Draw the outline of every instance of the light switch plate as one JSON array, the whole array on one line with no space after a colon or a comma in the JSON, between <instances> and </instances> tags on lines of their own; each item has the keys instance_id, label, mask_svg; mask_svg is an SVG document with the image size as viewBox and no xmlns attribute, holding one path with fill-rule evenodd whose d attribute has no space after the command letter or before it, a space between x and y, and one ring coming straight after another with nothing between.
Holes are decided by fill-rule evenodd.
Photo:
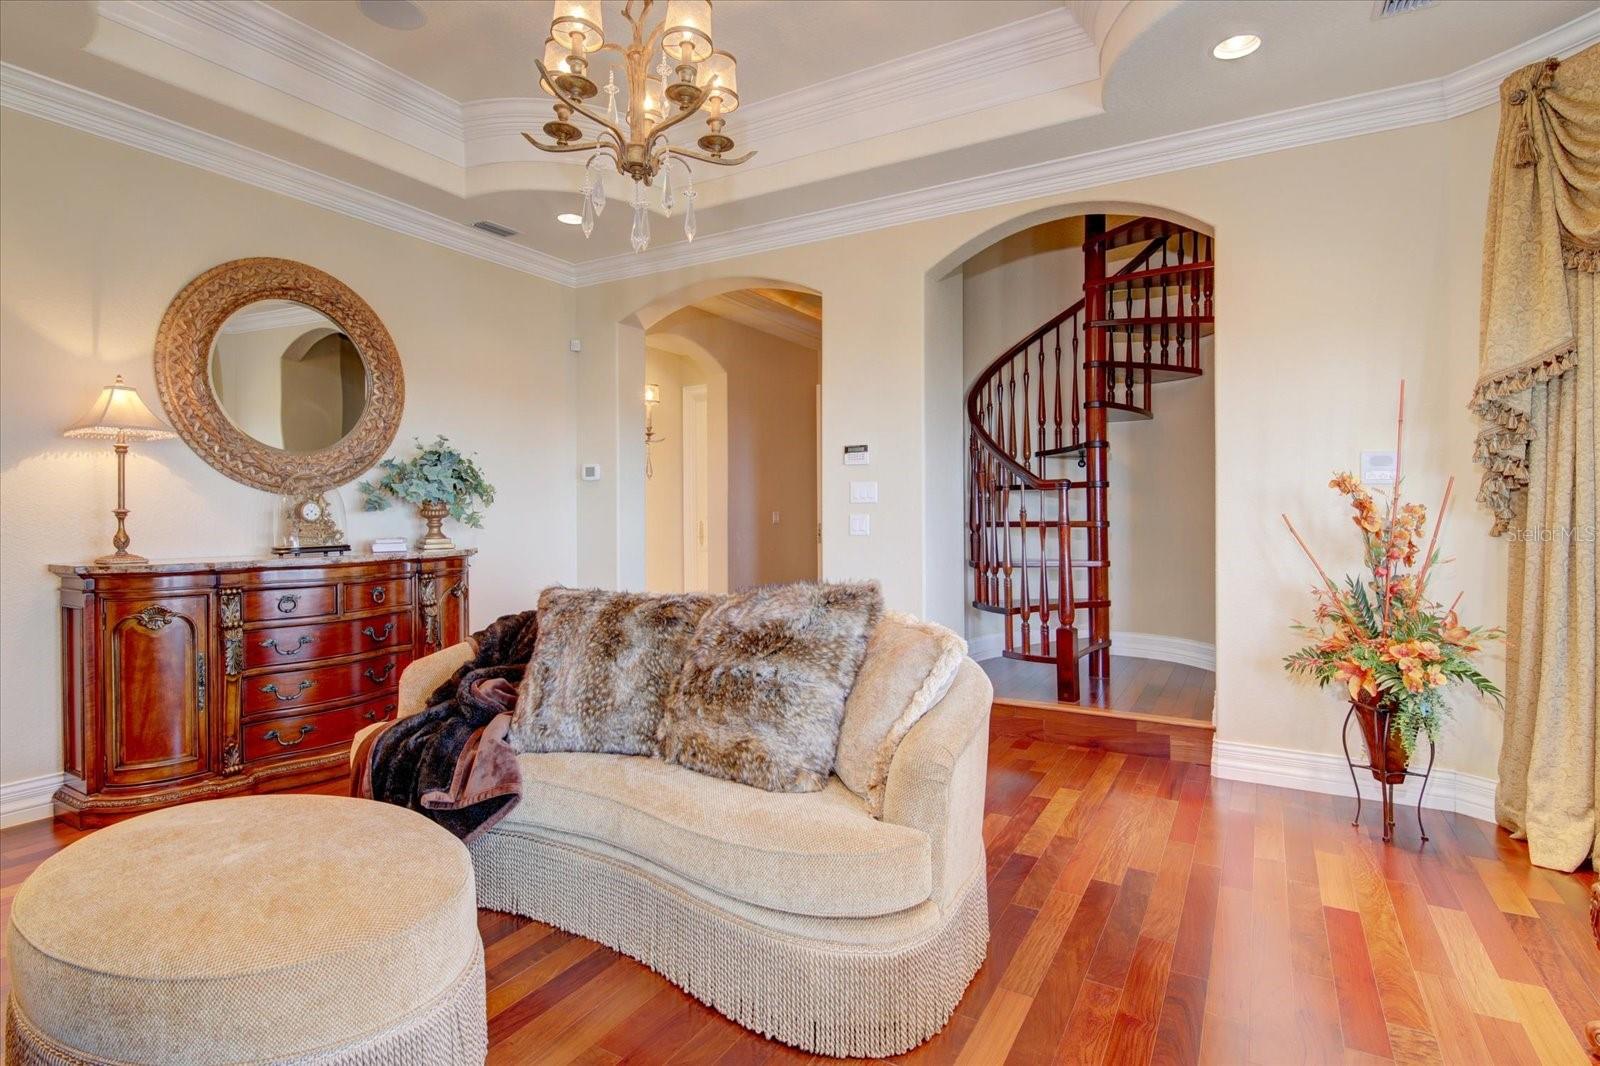
<instances>
[{"instance_id":1,"label":"light switch plate","mask_svg":"<svg viewBox=\"0 0 1600 1066\"><path fill-rule=\"evenodd\" d=\"M875 503L879 502L878 485L877 481L851 481L850 486L850 503Z\"/></svg>"},{"instance_id":2,"label":"light switch plate","mask_svg":"<svg viewBox=\"0 0 1600 1066\"><path fill-rule=\"evenodd\" d=\"M849 519L849 531L851 536L869 536L871 532L870 514L850 514Z\"/></svg>"}]
</instances>

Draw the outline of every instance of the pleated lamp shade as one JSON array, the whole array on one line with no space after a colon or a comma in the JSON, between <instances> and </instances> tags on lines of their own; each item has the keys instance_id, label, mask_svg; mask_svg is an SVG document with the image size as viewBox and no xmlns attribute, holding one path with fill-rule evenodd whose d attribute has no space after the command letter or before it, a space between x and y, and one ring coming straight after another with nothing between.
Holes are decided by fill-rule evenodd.
<instances>
[{"instance_id":1,"label":"pleated lamp shade","mask_svg":"<svg viewBox=\"0 0 1600 1066\"><path fill-rule=\"evenodd\" d=\"M119 374L113 384L104 388L87 414L63 432L68 438L137 441L151 441L175 438L176 434L171 427L145 405L134 388L125 384Z\"/></svg>"}]
</instances>

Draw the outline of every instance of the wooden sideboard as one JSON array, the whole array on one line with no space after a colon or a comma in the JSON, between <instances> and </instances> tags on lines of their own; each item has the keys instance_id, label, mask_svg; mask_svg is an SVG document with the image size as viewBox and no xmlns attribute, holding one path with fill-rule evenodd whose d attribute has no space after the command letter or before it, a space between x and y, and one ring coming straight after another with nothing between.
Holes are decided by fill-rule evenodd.
<instances>
[{"instance_id":1,"label":"wooden sideboard","mask_svg":"<svg viewBox=\"0 0 1600 1066\"><path fill-rule=\"evenodd\" d=\"M468 549L445 552L156 563L130 567L52 566L60 584L65 783L54 796L56 812L80 827L189 800L298 785L345 775L350 738L362 727L396 713L398 676L411 660L462 640L469 631Z\"/></svg>"}]
</instances>

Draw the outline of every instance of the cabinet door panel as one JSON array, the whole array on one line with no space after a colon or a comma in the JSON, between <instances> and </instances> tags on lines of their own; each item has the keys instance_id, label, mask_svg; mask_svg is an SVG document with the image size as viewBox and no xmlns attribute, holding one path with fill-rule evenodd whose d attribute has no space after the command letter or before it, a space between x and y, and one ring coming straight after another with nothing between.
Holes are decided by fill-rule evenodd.
<instances>
[{"instance_id":1,"label":"cabinet door panel","mask_svg":"<svg viewBox=\"0 0 1600 1066\"><path fill-rule=\"evenodd\" d=\"M112 785L135 785L174 779L206 772L209 764L208 691L211 687L206 656L210 623L210 597L205 594L174 594L154 598L105 602L105 630L108 642L104 691L107 737L105 756L106 782Z\"/></svg>"}]
</instances>

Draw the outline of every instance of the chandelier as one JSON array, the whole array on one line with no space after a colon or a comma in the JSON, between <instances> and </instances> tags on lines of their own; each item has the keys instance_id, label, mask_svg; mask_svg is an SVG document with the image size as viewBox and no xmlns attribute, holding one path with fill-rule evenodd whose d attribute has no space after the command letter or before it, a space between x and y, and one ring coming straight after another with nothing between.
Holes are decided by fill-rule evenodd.
<instances>
[{"instance_id":1,"label":"chandelier","mask_svg":"<svg viewBox=\"0 0 1600 1066\"><path fill-rule=\"evenodd\" d=\"M739 166L755 153L728 158L735 141L725 133L726 116L738 108L736 60L730 53L714 49L711 32L712 0L667 0L665 16L649 31L645 25L655 0L628 0L621 14L631 27L631 40L627 45L605 40L601 0L556 0L543 58L536 60L542 90L555 98L554 119L542 126L548 143L527 132L522 135L538 150L557 153L592 152L583 171L581 228L587 238L607 201L596 167L608 160L634 183L631 243L635 252L642 252L651 240L645 190L660 180L660 205L670 217L676 204L671 165L682 167L685 237L692 241L696 233L695 198L690 160L721 166ZM620 56L627 87L625 109L619 111L616 69L608 71L605 86L596 85L588 57L602 51ZM668 132L703 111L707 127L693 148L668 142ZM597 135L588 139L574 121L576 114L600 127ZM602 91L608 100L602 108L590 104Z\"/></svg>"}]
</instances>

